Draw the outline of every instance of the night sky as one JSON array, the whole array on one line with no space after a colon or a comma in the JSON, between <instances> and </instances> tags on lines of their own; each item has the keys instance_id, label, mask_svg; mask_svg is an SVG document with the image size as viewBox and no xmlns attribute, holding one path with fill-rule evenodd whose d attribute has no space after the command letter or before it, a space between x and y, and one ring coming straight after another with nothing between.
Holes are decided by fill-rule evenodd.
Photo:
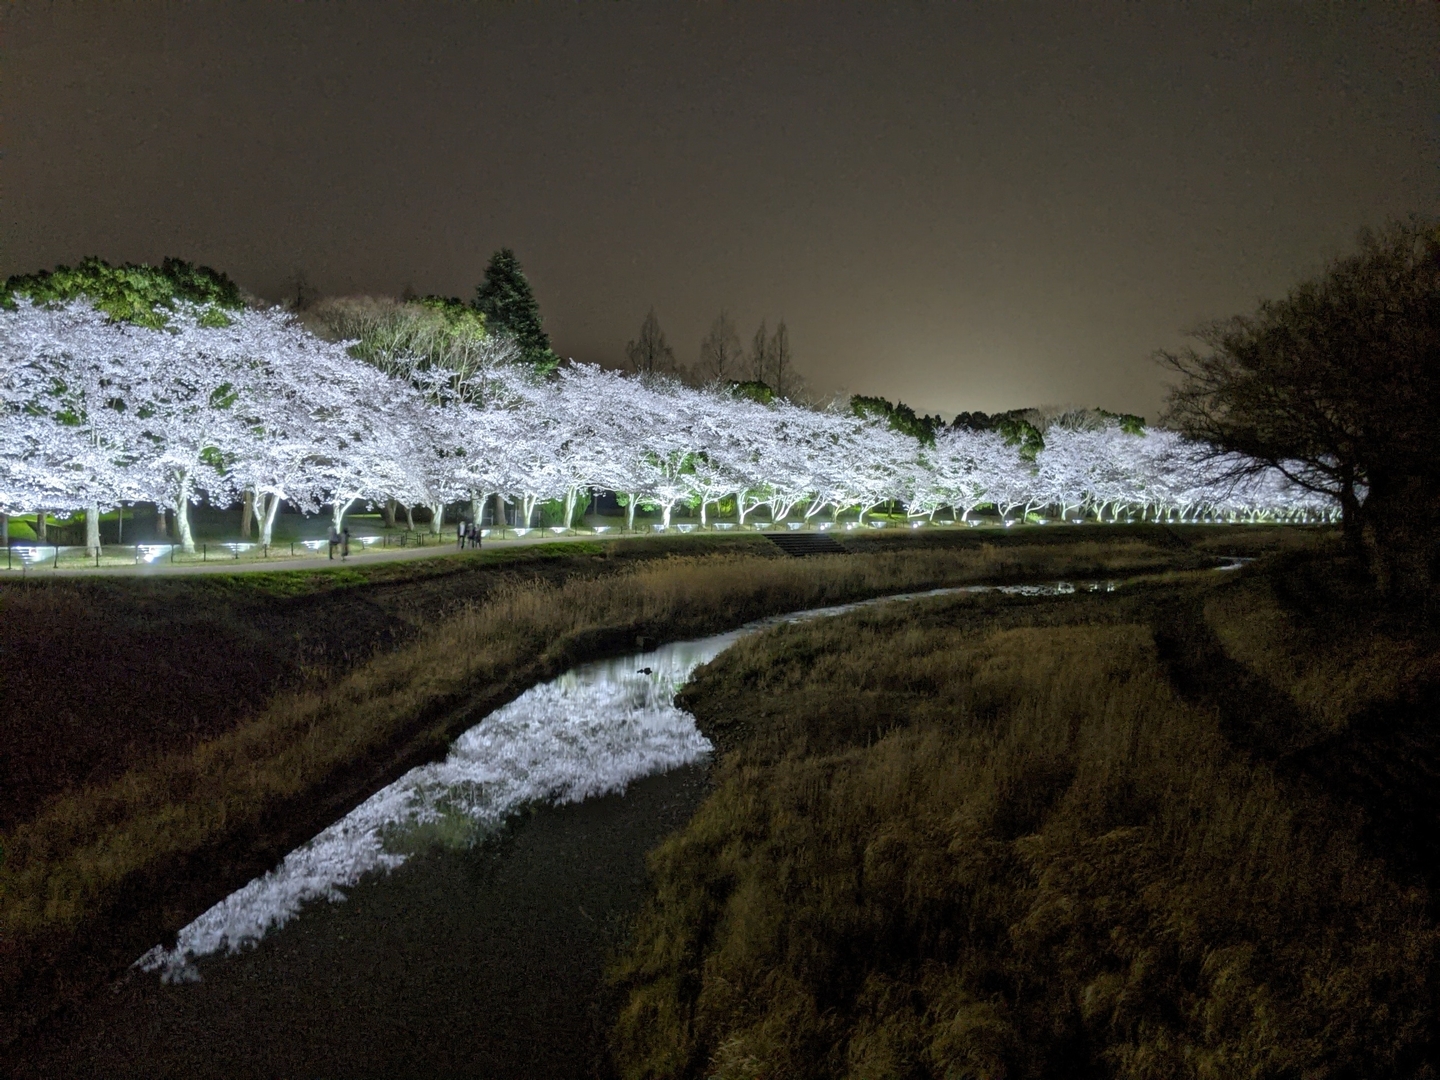
<instances>
[{"instance_id":1,"label":"night sky","mask_svg":"<svg viewBox=\"0 0 1440 1080\"><path fill-rule=\"evenodd\" d=\"M278 299L299 271L321 292L472 294L492 249L513 246L535 287L558 353L615 364L652 304L681 362L693 362L710 319L728 307L746 340L761 318L787 320L799 369L816 390L885 394L930 412L1086 403L1156 415L1163 378L1148 356L1203 320L1248 309L1351 245L1357 228L1398 214L1440 212L1440 4L795 3L61 4L5 4L0 62L0 273L29 271L94 254L118 263L177 255L220 267L253 292Z\"/></svg>"}]
</instances>

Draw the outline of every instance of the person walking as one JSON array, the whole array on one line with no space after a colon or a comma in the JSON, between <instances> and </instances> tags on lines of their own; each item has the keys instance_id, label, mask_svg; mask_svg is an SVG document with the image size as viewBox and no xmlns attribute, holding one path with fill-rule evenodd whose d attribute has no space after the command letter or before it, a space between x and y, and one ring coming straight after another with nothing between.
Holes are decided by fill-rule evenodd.
<instances>
[{"instance_id":1,"label":"person walking","mask_svg":"<svg viewBox=\"0 0 1440 1080\"><path fill-rule=\"evenodd\" d=\"M468 533L468 523L462 518L457 525L457 548L461 550L464 549Z\"/></svg>"},{"instance_id":2,"label":"person walking","mask_svg":"<svg viewBox=\"0 0 1440 1080\"><path fill-rule=\"evenodd\" d=\"M340 534L333 523L329 528L328 547L328 558L334 560L336 546L340 543L341 539Z\"/></svg>"},{"instance_id":3,"label":"person walking","mask_svg":"<svg viewBox=\"0 0 1440 1080\"><path fill-rule=\"evenodd\" d=\"M350 551L350 531L347 525L341 532L341 544L342 560L348 558Z\"/></svg>"}]
</instances>

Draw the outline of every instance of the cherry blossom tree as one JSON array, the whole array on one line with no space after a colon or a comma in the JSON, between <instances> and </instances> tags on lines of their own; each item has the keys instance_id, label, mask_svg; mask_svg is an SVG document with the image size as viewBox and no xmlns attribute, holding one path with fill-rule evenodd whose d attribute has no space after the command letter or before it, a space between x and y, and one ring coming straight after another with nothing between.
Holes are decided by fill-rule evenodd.
<instances>
[{"instance_id":1,"label":"cherry blossom tree","mask_svg":"<svg viewBox=\"0 0 1440 1080\"><path fill-rule=\"evenodd\" d=\"M940 429L932 443L847 409L812 409L781 400L761 402L714 385L698 391L662 376L633 377L571 362L548 375L514 361L515 346L473 332L456 363L391 349L383 366L365 361L350 342L322 342L280 310L242 310L221 316L180 301L159 328L119 322L84 301L38 305L19 297L0 321L0 513L88 512L90 547L98 548L100 511L128 501L173 506L180 542L194 550L188 507L195 497L222 504L248 492L266 546L282 502L314 514L327 505L337 530L351 505L394 498L431 508L432 528L438 528L448 505L468 500L475 519L493 494L514 500L526 525L541 501L559 500L564 527L572 527L589 491L605 488L619 493L632 529L637 504L655 507L668 528L677 505L695 506L706 526L713 507L733 497L740 525L764 505L777 522L800 510L806 520L855 509L861 521L878 505L896 501L912 516L933 519L946 508L962 522L987 502L1005 517L1044 508L1111 521L1135 514L1153 520L1329 520L1336 514L1333 502L1286 479L1284 469L1241 468L1177 434L1093 412L1068 414L1051 423L1040 445L1016 445L999 431Z\"/></svg>"}]
</instances>

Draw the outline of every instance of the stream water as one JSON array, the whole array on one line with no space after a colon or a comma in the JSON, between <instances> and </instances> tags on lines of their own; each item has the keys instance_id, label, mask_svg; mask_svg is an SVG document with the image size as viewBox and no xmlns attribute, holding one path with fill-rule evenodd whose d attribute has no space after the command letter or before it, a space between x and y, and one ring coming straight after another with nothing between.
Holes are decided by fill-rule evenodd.
<instances>
[{"instance_id":1,"label":"stream water","mask_svg":"<svg viewBox=\"0 0 1440 1080\"><path fill-rule=\"evenodd\" d=\"M455 741L445 761L415 768L181 930L173 947L156 946L136 962L133 976L112 995L51 1031L19 1071L21 1075L335 1075L585 1076L603 1045L599 974L645 894L644 852L686 822L703 797L709 743L672 699L694 670L745 636L777 624L831 616L869 606L971 591L1053 596L1078 590L1064 582L1021 586L973 586L886 597L760 620L725 634L577 667L493 712ZM1078 588L1110 591L1115 583L1090 583Z\"/></svg>"}]
</instances>

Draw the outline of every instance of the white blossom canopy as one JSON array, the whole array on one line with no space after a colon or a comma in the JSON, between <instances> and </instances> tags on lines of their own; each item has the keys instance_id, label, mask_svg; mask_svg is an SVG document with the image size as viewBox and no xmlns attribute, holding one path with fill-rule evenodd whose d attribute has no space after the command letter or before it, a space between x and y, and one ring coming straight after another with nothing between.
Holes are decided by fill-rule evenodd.
<instances>
[{"instance_id":1,"label":"white blossom canopy","mask_svg":"<svg viewBox=\"0 0 1440 1080\"><path fill-rule=\"evenodd\" d=\"M654 507L667 525L677 507L694 507L704 521L724 505L743 523L765 506L774 519L869 512L889 502L916 516L970 519L984 506L1005 517L1047 510L1058 516L1259 519L1334 517L1337 509L1271 470L1237 483L1215 479L1228 471L1206 449L1165 430L1126 431L1116 422L1050 426L1033 461L995 431L941 430L931 446L843 409L815 410L784 401L762 404L718 387L697 390L658 376L633 377L574 362L541 379L498 349L483 367L483 394L443 373L414 366L388 374L351 355L350 343L317 340L280 309L235 311L224 327L183 306L160 331L114 322L82 301L44 307L18 298L12 311L0 311L0 512L69 512L145 500L183 510L195 497L226 504L247 491L255 498L265 541L280 502L312 514L329 505L339 521L347 506L390 499L435 507L502 494L529 520L538 503L557 499L567 525L590 490L614 490L630 506Z\"/></svg>"}]
</instances>

